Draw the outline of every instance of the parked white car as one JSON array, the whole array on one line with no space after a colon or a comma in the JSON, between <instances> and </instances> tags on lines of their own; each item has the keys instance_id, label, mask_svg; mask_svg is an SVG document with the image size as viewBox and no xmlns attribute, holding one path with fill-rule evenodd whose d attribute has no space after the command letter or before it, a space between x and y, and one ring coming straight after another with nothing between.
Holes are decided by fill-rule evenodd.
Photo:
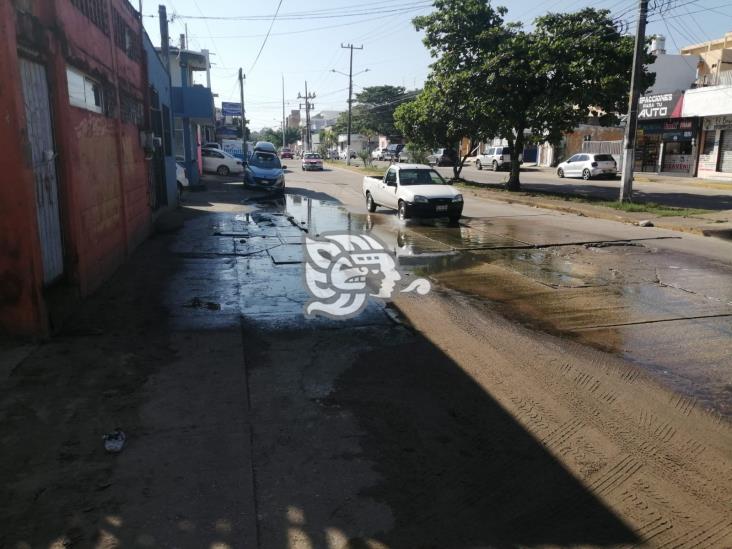
<instances>
[{"instance_id":1,"label":"parked white car","mask_svg":"<svg viewBox=\"0 0 732 549\"><path fill-rule=\"evenodd\" d=\"M385 160L385 155L387 154L388 150L387 148L376 148L373 152L372 150L371 156L373 160L378 160L380 161Z\"/></svg>"},{"instance_id":2,"label":"parked white car","mask_svg":"<svg viewBox=\"0 0 732 549\"><path fill-rule=\"evenodd\" d=\"M507 146L502 146L498 147L490 147L482 154L478 155L475 161L475 165L478 170L482 170L484 167L492 169L494 171L498 171L502 169L506 169L510 170L511 162L511 148ZM521 153L519 156L519 162L524 163Z\"/></svg>"},{"instance_id":3,"label":"parked white car","mask_svg":"<svg viewBox=\"0 0 732 549\"><path fill-rule=\"evenodd\" d=\"M562 178L567 177L581 177L585 180L589 180L593 178L602 177L615 178L617 175L617 163L611 154L602 154L582 153L574 155L558 166L557 173L558 177Z\"/></svg>"},{"instance_id":4,"label":"parked white car","mask_svg":"<svg viewBox=\"0 0 732 549\"><path fill-rule=\"evenodd\" d=\"M447 217L453 224L461 218L463 207L463 196L443 179L441 175L430 166L421 164L393 164L387 170L383 178L364 177L362 187L368 211L373 213L378 206L397 210L400 219L405 220L411 217L421 217L428 218Z\"/></svg>"},{"instance_id":5,"label":"parked white car","mask_svg":"<svg viewBox=\"0 0 732 549\"><path fill-rule=\"evenodd\" d=\"M239 174L243 172L243 165L240 159L222 150L211 149L202 147L201 151L203 164L203 171L216 173L222 176L227 176L231 174Z\"/></svg>"}]
</instances>

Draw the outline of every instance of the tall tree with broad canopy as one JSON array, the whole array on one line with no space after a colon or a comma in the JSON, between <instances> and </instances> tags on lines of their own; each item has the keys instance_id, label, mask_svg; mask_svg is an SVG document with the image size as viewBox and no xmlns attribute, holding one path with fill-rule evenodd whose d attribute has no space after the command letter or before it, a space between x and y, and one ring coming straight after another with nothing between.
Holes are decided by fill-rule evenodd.
<instances>
[{"instance_id":1,"label":"tall tree with broad canopy","mask_svg":"<svg viewBox=\"0 0 732 549\"><path fill-rule=\"evenodd\" d=\"M355 95L355 100L358 120L361 131L370 130L380 135L392 136L399 133L394 124L394 111L408 96L404 87L398 86L383 85L363 88L360 92Z\"/></svg>"},{"instance_id":2,"label":"tall tree with broad canopy","mask_svg":"<svg viewBox=\"0 0 732 549\"><path fill-rule=\"evenodd\" d=\"M430 150L437 145L455 150L463 137L468 136L475 139L488 137L486 130L490 128L484 114L475 108L475 104L465 101L463 75L457 74L452 77L436 81L431 79L426 82L425 87L414 100L400 105L394 113L394 122L396 127L411 145L421 149ZM456 153L453 164L453 178L458 180L468 154L459 157Z\"/></svg>"},{"instance_id":3,"label":"tall tree with broad canopy","mask_svg":"<svg viewBox=\"0 0 732 549\"><path fill-rule=\"evenodd\" d=\"M392 136L400 134L394 124L394 111L399 105L415 95L413 92L406 92L405 88L400 86L381 85L362 88L361 92L355 94L352 110L352 132L363 134L369 131L381 135ZM339 114L337 121L334 127L339 134L345 134L347 130L348 111Z\"/></svg>"},{"instance_id":4,"label":"tall tree with broad canopy","mask_svg":"<svg viewBox=\"0 0 732 549\"><path fill-rule=\"evenodd\" d=\"M486 0L434 0L434 13L414 19L415 29L425 31L424 42L435 60L429 78L437 84L455 80L457 74L461 74L465 83L463 101L483 113L483 133L506 139L513 151L510 175L506 187L514 191L520 190L520 170L519 153L523 150L526 136L557 143L563 133L570 132L594 113L603 125L616 123L616 113L626 112L633 56L634 38L621 34L609 11L588 8L572 13L551 13L535 19L533 31L525 31L520 24L505 22L506 7L493 8ZM644 73L644 88L653 83L654 75ZM648 54L646 64L654 59Z\"/></svg>"}]
</instances>

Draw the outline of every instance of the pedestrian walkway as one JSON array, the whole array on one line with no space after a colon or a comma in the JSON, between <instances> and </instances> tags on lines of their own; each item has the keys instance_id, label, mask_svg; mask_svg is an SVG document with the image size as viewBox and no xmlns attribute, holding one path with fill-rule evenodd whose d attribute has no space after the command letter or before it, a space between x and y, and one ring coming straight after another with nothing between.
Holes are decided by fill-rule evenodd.
<instances>
[{"instance_id":1,"label":"pedestrian walkway","mask_svg":"<svg viewBox=\"0 0 732 549\"><path fill-rule=\"evenodd\" d=\"M185 227L176 233L158 234L144 243L106 285L81 305L58 334L41 344L4 342L0 352L0 547L257 547L251 455L251 439L235 261L225 253L234 239L215 236L212 229L237 213L206 212L185 208ZM102 436L119 428L127 435L120 454L105 453ZM228 205L244 214L245 206L235 203Z\"/></svg>"}]
</instances>

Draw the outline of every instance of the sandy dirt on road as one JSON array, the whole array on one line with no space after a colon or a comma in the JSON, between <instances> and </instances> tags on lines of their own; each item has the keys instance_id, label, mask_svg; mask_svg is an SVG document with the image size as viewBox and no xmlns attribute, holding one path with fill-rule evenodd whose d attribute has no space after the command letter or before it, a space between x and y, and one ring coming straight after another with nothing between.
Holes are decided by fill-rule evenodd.
<instances>
[{"instance_id":1,"label":"sandy dirt on road","mask_svg":"<svg viewBox=\"0 0 732 549\"><path fill-rule=\"evenodd\" d=\"M426 297L399 299L398 306L419 333L423 333L529 432L589 491L617 515L638 538L636 542L665 547L732 547L732 506L732 433L726 421L695 408L692 401L660 388L635 367L615 357L565 339L529 331L485 309L490 305L450 291L437 291Z\"/></svg>"}]
</instances>

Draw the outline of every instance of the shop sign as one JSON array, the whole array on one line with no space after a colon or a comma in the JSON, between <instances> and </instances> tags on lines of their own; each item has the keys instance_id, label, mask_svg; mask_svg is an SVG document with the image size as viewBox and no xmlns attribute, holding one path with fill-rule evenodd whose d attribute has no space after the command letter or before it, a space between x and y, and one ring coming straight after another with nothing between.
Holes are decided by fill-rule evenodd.
<instances>
[{"instance_id":1,"label":"shop sign","mask_svg":"<svg viewBox=\"0 0 732 549\"><path fill-rule=\"evenodd\" d=\"M224 117L230 116L232 117L237 116L241 117L242 110L241 107L241 103L227 102L222 102L222 106L221 111Z\"/></svg>"},{"instance_id":2,"label":"shop sign","mask_svg":"<svg viewBox=\"0 0 732 549\"><path fill-rule=\"evenodd\" d=\"M683 104L683 92L679 91L657 94L642 96L639 99L638 119L649 119L676 118L681 116Z\"/></svg>"},{"instance_id":3,"label":"shop sign","mask_svg":"<svg viewBox=\"0 0 732 549\"><path fill-rule=\"evenodd\" d=\"M705 118L703 122L703 126L705 130L728 130L732 129L732 115L723 116L709 117Z\"/></svg>"},{"instance_id":4,"label":"shop sign","mask_svg":"<svg viewBox=\"0 0 732 549\"><path fill-rule=\"evenodd\" d=\"M663 162L662 171L667 172L689 172L691 168L691 155L665 155Z\"/></svg>"},{"instance_id":5,"label":"shop sign","mask_svg":"<svg viewBox=\"0 0 732 549\"><path fill-rule=\"evenodd\" d=\"M639 123L638 133L640 137L645 134L663 134L663 140L692 140L696 128L694 119L679 119L662 121L642 122Z\"/></svg>"}]
</instances>

